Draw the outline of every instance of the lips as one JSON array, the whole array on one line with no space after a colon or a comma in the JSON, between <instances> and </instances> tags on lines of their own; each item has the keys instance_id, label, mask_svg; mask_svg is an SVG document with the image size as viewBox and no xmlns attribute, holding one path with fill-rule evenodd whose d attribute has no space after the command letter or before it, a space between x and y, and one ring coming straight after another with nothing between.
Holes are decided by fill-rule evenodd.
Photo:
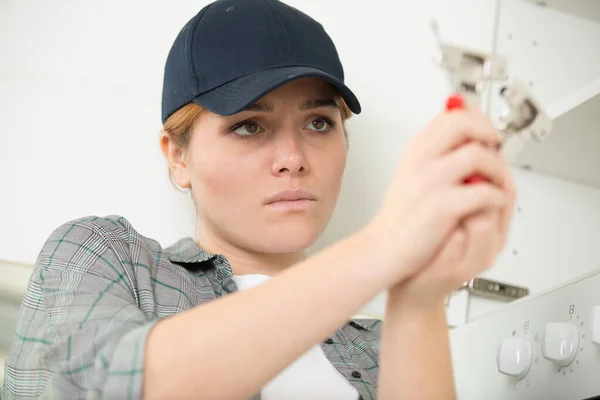
<instances>
[{"instance_id":1,"label":"lips","mask_svg":"<svg viewBox=\"0 0 600 400\"><path fill-rule=\"evenodd\" d=\"M312 201L316 201L316 196L309 192L300 188L295 190L285 190L277 193L271 196L267 199L265 203L267 205L276 203L281 202L306 201L307 200Z\"/></svg>"}]
</instances>

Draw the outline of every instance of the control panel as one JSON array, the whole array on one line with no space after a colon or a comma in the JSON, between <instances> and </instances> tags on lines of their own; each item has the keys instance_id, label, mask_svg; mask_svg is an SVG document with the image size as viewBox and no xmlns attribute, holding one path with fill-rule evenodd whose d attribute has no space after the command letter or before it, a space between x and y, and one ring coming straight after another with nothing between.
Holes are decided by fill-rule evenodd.
<instances>
[{"instance_id":1,"label":"control panel","mask_svg":"<svg viewBox=\"0 0 600 400\"><path fill-rule=\"evenodd\" d=\"M600 270L543 293L518 300L489 315L450 331L450 338L458 400L519 400L523 399L574 400L600 399Z\"/></svg>"}]
</instances>

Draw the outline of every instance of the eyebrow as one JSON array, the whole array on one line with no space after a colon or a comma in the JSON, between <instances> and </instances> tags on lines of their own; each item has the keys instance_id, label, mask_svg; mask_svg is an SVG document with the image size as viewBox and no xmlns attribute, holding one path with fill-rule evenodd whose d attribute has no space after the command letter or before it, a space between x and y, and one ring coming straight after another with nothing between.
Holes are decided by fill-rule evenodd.
<instances>
[{"instance_id":1,"label":"eyebrow","mask_svg":"<svg viewBox=\"0 0 600 400\"><path fill-rule=\"evenodd\" d=\"M338 104L332 99L327 99L323 100L321 99L317 99L315 100L309 100L305 102L300 105L300 110L309 110L318 108L323 107L330 107L339 108Z\"/></svg>"},{"instance_id":2,"label":"eyebrow","mask_svg":"<svg viewBox=\"0 0 600 400\"><path fill-rule=\"evenodd\" d=\"M318 108L323 107L330 107L339 108L338 104L332 99L315 99L311 100L308 100L299 105L299 110L309 110ZM265 112L271 112L275 110L273 104L264 102L257 102L245 108L244 111Z\"/></svg>"},{"instance_id":3,"label":"eyebrow","mask_svg":"<svg viewBox=\"0 0 600 400\"><path fill-rule=\"evenodd\" d=\"M243 111L268 112L272 112L274 110L274 106L270 103L261 102L257 102L257 103L252 104L245 108Z\"/></svg>"}]
</instances>

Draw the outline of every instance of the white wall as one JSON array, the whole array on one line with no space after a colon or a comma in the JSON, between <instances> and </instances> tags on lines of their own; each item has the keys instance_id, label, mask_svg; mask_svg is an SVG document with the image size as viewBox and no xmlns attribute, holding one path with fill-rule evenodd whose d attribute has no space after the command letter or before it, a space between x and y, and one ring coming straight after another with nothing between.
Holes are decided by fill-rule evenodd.
<instances>
[{"instance_id":1,"label":"white wall","mask_svg":"<svg viewBox=\"0 0 600 400\"><path fill-rule=\"evenodd\" d=\"M67 220L86 215L123 214L142 233L168 245L183 235L192 235L194 227L193 209L186 195L174 191L167 179L166 166L158 147L161 84L164 61L172 41L184 23L207 2L186 0L176 3L111 0L101 2L57 0L49 3L37 0L4 0L0 5L0 116L5 126L2 132L3 144L0 148L0 186L2 193L0 212L0 259L31 263L48 235L55 227ZM298 0L289 2L319 19L327 28L336 43L345 66L348 82L362 100L365 113L350 122L352 145L343 199L355 199L355 203L341 202L340 211L354 214L351 225L341 229L358 227L374 212L402 146L442 105L446 90L443 75L433 66L434 43L428 26L432 11L437 12L444 36L482 48L490 46L494 1L457 1L453 9L443 1L401 3L377 0L368 8L361 2ZM467 15L483 17L467 29L460 23Z\"/></svg>"},{"instance_id":2,"label":"white wall","mask_svg":"<svg viewBox=\"0 0 600 400\"><path fill-rule=\"evenodd\" d=\"M9 349L14 337L21 298L25 289L32 269L26 265L11 263L0 261L0 345L0 385L3 381L5 352Z\"/></svg>"},{"instance_id":3,"label":"white wall","mask_svg":"<svg viewBox=\"0 0 600 400\"><path fill-rule=\"evenodd\" d=\"M12 262L32 264L44 240L54 228L68 220L86 215L124 214L141 233L167 245L194 232L194 210L187 196L172 189L158 144L162 73L167 52L180 27L207 2L184 0L176 2L130 0L80 1L4 0L0 2L0 120L4 125L0 135L0 258L0 272L0 311L10 309L23 291L29 275L29 268ZM492 50L496 0L368 1L320 0L287 0L322 22L334 40L345 66L347 81L363 103L363 114L348 121L351 140L348 164L339 205L328 229L311 250L315 251L360 228L376 211L404 145L441 107L448 92L445 77L431 62L436 49L429 28L430 17L437 18L444 40L486 51ZM529 287L533 294L600 267L600 189L520 170L514 170L519 190L518 207L508 246L495 265L485 276ZM556 87L543 85L524 59L511 57L526 78L535 77L542 96L561 97L590 70L587 64L578 62L578 73L561 77ZM471 319L503 304L474 298L471 304ZM385 297L382 293L362 310L364 314L383 315ZM11 316L0 313L0 324L7 327L15 322ZM505 36L501 38L499 47L509 49ZM518 31L532 35L521 22Z\"/></svg>"},{"instance_id":4,"label":"white wall","mask_svg":"<svg viewBox=\"0 0 600 400\"><path fill-rule=\"evenodd\" d=\"M0 258L31 263L50 232L65 221L87 215L121 214L127 216L141 232L167 243L175 241L179 236L193 233L193 211L185 196L170 186L158 144L160 124L160 94L163 64L171 43L181 26L197 10L198 2L180 1L175 9L169 2L121 1L81 2L63 0L48 2L32 0L5 0L0 3L0 116L4 124L0 152L0 186L2 193L0 212Z\"/></svg>"},{"instance_id":5,"label":"white wall","mask_svg":"<svg viewBox=\"0 0 600 400\"><path fill-rule=\"evenodd\" d=\"M194 210L187 196L176 191L168 182L166 166L158 147L162 73L168 49L182 25L207 2L183 0L176 3L138 0L77 1L5 0L0 3L0 117L3 124L0 161L0 259L32 264L46 236L60 223L86 215L123 214L142 234L159 240L165 247L184 235L194 234ZM431 62L436 49L429 25L430 18L437 18L444 40L490 52L492 47L496 0L410 1L372 0L367 8L364 2L333 0L289 0L291 4L320 20L334 39L345 66L347 81L362 101L364 113L348 121L351 141L347 170L339 205L328 230L311 251L315 251L359 228L375 213L405 143L441 108L448 91L444 74ZM517 216L508 248L488 276L541 290L598 266L597 239L600 235L600 190L525 172L516 171L521 211ZM366 313L382 314L383 296L364 308Z\"/></svg>"}]
</instances>

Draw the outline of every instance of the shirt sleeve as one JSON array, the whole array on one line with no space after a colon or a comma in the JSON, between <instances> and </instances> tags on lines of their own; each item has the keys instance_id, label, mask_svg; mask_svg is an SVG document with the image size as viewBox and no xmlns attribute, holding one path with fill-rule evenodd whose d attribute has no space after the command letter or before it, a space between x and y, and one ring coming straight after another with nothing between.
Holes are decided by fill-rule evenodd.
<instances>
[{"instance_id":1,"label":"shirt sleeve","mask_svg":"<svg viewBox=\"0 0 600 400\"><path fill-rule=\"evenodd\" d=\"M114 399L138 399L142 397L143 370L146 338L156 321L152 316L146 315L140 309L132 258L127 248L127 240L106 225L112 222L83 219L65 224L54 231L46 241L37 259L20 309L16 334L5 364L5 377L2 395L3 400L29 397L87 399L103 398Z\"/></svg>"}]
</instances>

